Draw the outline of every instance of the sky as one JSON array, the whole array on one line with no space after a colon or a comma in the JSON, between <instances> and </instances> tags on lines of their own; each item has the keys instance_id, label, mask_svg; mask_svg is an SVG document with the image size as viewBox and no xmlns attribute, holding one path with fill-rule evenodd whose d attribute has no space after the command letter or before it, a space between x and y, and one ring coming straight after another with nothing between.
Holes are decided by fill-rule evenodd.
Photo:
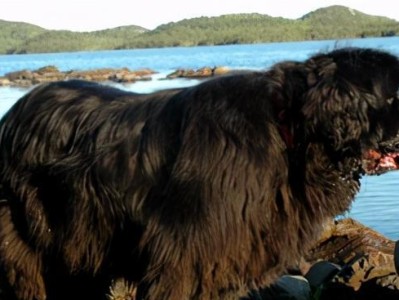
<instances>
[{"instance_id":1,"label":"sky","mask_svg":"<svg viewBox=\"0 0 399 300\"><path fill-rule=\"evenodd\" d=\"M269 15L275 17L283 17L293 19L299 18L305 14L316 9L332 5L343 5L370 15L385 16L399 21L399 10L396 0L346 0L342 1L318 0L294 0L288 1L282 0L156 0L45 0L1 0L0 9L0 19L8 21L19 21L34 24L47 29L63 29L75 31L92 31L128 25L137 25L149 29L153 29L160 25L171 22L175 22L185 19L204 16L217 16L225 14L242 13L257 13Z\"/></svg>"}]
</instances>

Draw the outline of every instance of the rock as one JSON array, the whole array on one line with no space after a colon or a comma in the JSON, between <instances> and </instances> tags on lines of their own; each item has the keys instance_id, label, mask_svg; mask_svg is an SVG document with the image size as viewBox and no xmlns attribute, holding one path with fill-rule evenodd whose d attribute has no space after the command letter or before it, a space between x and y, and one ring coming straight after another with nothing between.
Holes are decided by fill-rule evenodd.
<instances>
[{"instance_id":1,"label":"rock","mask_svg":"<svg viewBox=\"0 0 399 300\"><path fill-rule=\"evenodd\" d=\"M17 79L13 81L12 80L12 85L23 87L28 87L32 85L32 80L24 79Z\"/></svg>"},{"instance_id":2,"label":"rock","mask_svg":"<svg viewBox=\"0 0 399 300\"><path fill-rule=\"evenodd\" d=\"M35 71L36 73L41 74L56 73L60 73L59 69L55 66L51 65L47 66L45 66L40 68Z\"/></svg>"},{"instance_id":3,"label":"rock","mask_svg":"<svg viewBox=\"0 0 399 300\"><path fill-rule=\"evenodd\" d=\"M231 71L226 67L204 67L197 70L189 69L178 69L175 71L167 75L168 80L169 79L180 78L205 78L209 77L222 75L227 73Z\"/></svg>"},{"instance_id":4,"label":"rock","mask_svg":"<svg viewBox=\"0 0 399 300\"><path fill-rule=\"evenodd\" d=\"M109 76L108 77L109 80L120 83L125 82L123 83L130 82L134 82L140 78L135 72L131 72L124 70L120 70L122 71L113 72L113 74Z\"/></svg>"},{"instance_id":5,"label":"rock","mask_svg":"<svg viewBox=\"0 0 399 300\"><path fill-rule=\"evenodd\" d=\"M209 77L214 75L213 73L213 69L209 67L199 68L196 72L195 71L192 75L192 77Z\"/></svg>"},{"instance_id":6,"label":"rock","mask_svg":"<svg viewBox=\"0 0 399 300\"><path fill-rule=\"evenodd\" d=\"M24 70L15 72L11 72L0 78L0 85L29 86L42 83L74 79L78 79L99 82L110 81L127 83L131 83L140 80L151 80L151 75L157 73L149 69L140 69L136 71L132 71L127 68L116 69L106 68L82 71L75 71L73 70L65 72L61 72L54 66L47 66L33 71Z\"/></svg>"},{"instance_id":7,"label":"rock","mask_svg":"<svg viewBox=\"0 0 399 300\"><path fill-rule=\"evenodd\" d=\"M11 81L6 77L0 77L0 86L7 86L11 85Z\"/></svg>"},{"instance_id":8,"label":"rock","mask_svg":"<svg viewBox=\"0 0 399 300\"><path fill-rule=\"evenodd\" d=\"M187 77L187 75L189 72L193 72L193 70L192 70L179 69L167 75L166 78L171 79L178 78Z\"/></svg>"},{"instance_id":9,"label":"rock","mask_svg":"<svg viewBox=\"0 0 399 300\"><path fill-rule=\"evenodd\" d=\"M23 80L31 80L33 77L33 75L31 71L27 70L22 70L20 71L12 72L5 74L5 78L6 76L10 81Z\"/></svg>"},{"instance_id":10,"label":"rock","mask_svg":"<svg viewBox=\"0 0 399 300\"><path fill-rule=\"evenodd\" d=\"M380 293L386 292L391 294L395 291L399 300L399 278L395 271L394 258L394 253L395 243L381 234L371 229L352 219L348 218L329 223L321 237L305 258L306 261L312 264L320 260L325 260L343 266L348 264L347 271L336 277L327 289L336 292L339 288L346 287L346 294L349 290L353 295L363 293L366 289L370 295L370 299L374 299L373 291Z\"/></svg>"},{"instance_id":11,"label":"rock","mask_svg":"<svg viewBox=\"0 0 399 300\"><path fill-rule=\"evenodd\" d=\"M104 68L92 70L79 71L73 70L65 72L61 72L56 66L46 66L33 71L23 70L9 73L4 76L9 80L1 80L0 85L5 85L28 86L48 82L77 79L100 82L111 81L121 83L132 83L139 80L152 80L151 75L156 74L156 72L147 68L140 69L132 71L127 68L114 69L108 68ZM166 76L167 79L180 78L199 79L222 75L231 72L227 67L204 67L197 70L189 69L179 69L172 73Z\"/></svg>"},{"instance_id":12,"label":"rock","mask_svg":"<svg viewBox=\"0 0 399 300\"><path fill-rule=\"evenodd\" d=\"M136 70L134 72L136 75L137 76L141 78L153 75L154 74L156 74L156 72L150 69L146 68L142 69Z\"/></svg>"},{"instance_id":13,"label":"rock","mask_svg":"<svg viewBox=\"0 0 399 300\"><path fill-rule=\"evenodd\" d=\"M225 67L215 67L213 71L214 76L224 75L225 74L231 72L231 70L229 68Z\"/></svg>"},{"instance_id":14,"label":"rock","mask_svg":"<svg viewBox=\"0 0 399 300\"><path fill-rule=\"evenodd\" d=\"M311 289L308 283L304 277L296 275L295 276L289 275L284 275L277 280L274 284L268 288L262 289L258 291L251 291L249 295L245 297L240 298L239 300L309 300L313 299Z\"/></svg>"}]
</instances>

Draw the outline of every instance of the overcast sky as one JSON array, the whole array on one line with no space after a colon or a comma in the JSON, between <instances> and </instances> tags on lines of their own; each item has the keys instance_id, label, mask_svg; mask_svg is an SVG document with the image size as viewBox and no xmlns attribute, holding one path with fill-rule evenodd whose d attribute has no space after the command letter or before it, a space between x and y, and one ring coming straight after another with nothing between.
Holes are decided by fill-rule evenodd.
<instances>
[{"instance_id":1,"label":"overcast sky","mask_svg":"<svg viewBox=\"0 0 399 300\"><path fill-rule=\"evenodd\" d=\"M161 24L178 21L183 19L204 16L218 16L223 14L242 13L257 13L296 19L313 10L332 5L343 5L371 15L385 16L399 21L399 12L397 0L352 0L340 1L318 0L293 0L289 1L281 0L167 0L106 0L1 0L0 9L0 19L10 21L21 21L35 24L47 29L65 29L77 31L90 31L116 27L126 25L138 25L148 29L153 29Z\"/></svg>"}]
</instances>

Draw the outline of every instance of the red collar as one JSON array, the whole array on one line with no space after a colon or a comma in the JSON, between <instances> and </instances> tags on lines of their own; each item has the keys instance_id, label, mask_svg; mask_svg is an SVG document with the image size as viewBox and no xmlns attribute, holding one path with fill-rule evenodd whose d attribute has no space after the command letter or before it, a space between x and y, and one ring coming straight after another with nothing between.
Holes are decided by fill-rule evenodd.
<instances>
[{"instance_id":1,"label":"red collar","mask_svg":"<svg viewBox=\"0 0 399 300\"><path fill-rule=\"evenodd\" d=\"M285 143L288 149L293 148L294 144L294 137L291 128L290 123L287 119L286 112L283 108L278 114L278 128L280 135Z\"/></svg>"}]
</instances>

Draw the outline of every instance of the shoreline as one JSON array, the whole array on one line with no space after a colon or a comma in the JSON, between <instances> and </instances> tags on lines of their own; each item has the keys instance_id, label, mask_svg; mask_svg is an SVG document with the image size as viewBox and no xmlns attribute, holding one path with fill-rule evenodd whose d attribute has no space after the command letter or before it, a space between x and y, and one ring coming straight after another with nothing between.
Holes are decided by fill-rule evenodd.
<instances>
[{"instance_id":1,"label":"shoreline","mask_svg":"<svg viewBox=\"0 0 399 300\"><path fill-rule=\"evenodd\" d=\"M160 73L151 69L147 68L135 70L131 70L127 68L103 68L90 70L78 71L71 70L65 72L61 71L55 66L50 65L32 71L28 70L21 70L8 73L0 77L0 87L28 87L43 83L76 79L97 82L134 83L138 81L148 81L152 80L152 76ZM226 74L233 71L226 67L204 67L199 69L177 69L160 80L170 80L178 78L197 79L202 79Z\"/></svg>"}]
</instances>

